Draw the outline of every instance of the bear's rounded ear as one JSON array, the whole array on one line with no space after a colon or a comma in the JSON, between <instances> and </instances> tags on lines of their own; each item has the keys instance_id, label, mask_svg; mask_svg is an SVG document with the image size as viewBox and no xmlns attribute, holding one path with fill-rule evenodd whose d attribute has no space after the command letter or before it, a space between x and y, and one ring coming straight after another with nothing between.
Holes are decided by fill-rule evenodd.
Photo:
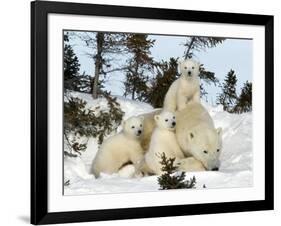
<instances>
[{"instance_id":1,"label":"bear's rounded ear","mask_svg":"<svg viewBox=\"0 0 281 226\"><path fill-rule=\"evenodd\" d=\"M183 61L184 60L178 59L177 64L177 70L180 75L181 73L181 65Z\"/></svg>"},{"instance_id":2,"label":"bear's rounded ear","mask_svg":"<svg viewBox=\"0 0 281 226\"><path fill-rule=\"evenodd\" d=\"M220 135L222 134L222 128L220 127L216 129L217 134Z\"/></svg>"},{"instance_id":3,"label":"bear's rounded ear","mask_svg":"<svg viewBox=\"0 0 281 226\"><path fill-rule=\"evenodd\" d=\"M159 115L155 115L154 118L155 121L158 121L160 116Z\"/></svg>"},{"instance_id":4,"label":"bear's rounded ear","mask_svg":"<svg viewBox=\"0 0 281 226\"><path fill-rule=\"evenodd\" d=\"M182 64L183 60L184 59L179 58L177 61L178 67Z\"/></svg>"}]
</instances>

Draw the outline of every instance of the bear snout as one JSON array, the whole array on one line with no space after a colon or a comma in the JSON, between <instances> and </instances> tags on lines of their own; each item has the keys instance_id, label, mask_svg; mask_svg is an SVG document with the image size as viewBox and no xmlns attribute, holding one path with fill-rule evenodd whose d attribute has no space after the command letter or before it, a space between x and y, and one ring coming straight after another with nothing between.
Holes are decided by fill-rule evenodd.
<instances>
[{"instance_id":1,"label":"bear snout","mask_svg":"<svg viewBox=\"0 0 281 226\"><path fill-rule=\"evenodd\" d=\"M172 126L175 126L176 124L176 122L172 122Z\"/></svg>"},{"instance_id":2,"label":"bear snout","mask_svg":"<svg viewBox=\"0 0 281 226\"><path fill-rule=\"evenodd\" d=\"M190 77L191 75L191 71L189 71L187 72Z\"/></svg>"},{"instance_id":3,"label":"bear snout","mask_svg":"<svg viewBox=\"0 0 281 226\"><path fill-rule=\"evenodd\" d=\"M139 136L142 132L142 130L138 130L138 134Z\"/></svg>"},{"instance_id":4,"label":"bear snout","mask_svg":"<svg viewBox=\"0 0 281 226\"><path fill-rule=\"evenodd\" d=\"M218 171L220 169L218 167L214 167L213 169L212 167L212 171Z\"/></svg>"}]
</instances>

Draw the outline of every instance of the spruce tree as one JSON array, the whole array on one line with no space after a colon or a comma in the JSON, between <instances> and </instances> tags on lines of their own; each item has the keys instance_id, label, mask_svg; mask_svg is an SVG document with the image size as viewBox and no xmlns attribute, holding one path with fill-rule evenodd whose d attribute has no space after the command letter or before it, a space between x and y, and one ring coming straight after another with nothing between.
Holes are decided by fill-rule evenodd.
<instances>
[{"instance_id":1,"label":"spruce tree","mask_svg":"<svg viewBox=\"0 0 281 226\"><path fill-rule=\"evenodd\" d=\"M177 69L178 65L177 64L177 59L173 58L170 58L169 62L163 61L157 64L156 69L156 77L150 80L151 85L148 89L145 100L150 103L153 107L158 108L163 106L164 99L167 92L172 83L177 79L179 75Z\"/></svg>"},{"instance_id":2,"label":"spruce tree","mask_svg":"<svg viewBox=\"0 0 281 226\"><path fill-rule=\"evenodd\" d=\"M248 112L252 111L252 83L248 81L247 80L245 84L244 82L244 85L241 90L241 92L236 102L236 104L233 110L234 113L241 113Z\"/></svg>"},{"instance_id":3,"label":"spruce tree","mask_svg":"<svg viewBox=\"0 0 281 226\"><path fill-rule=\"evenodd\" d=\"M180 189L195 188L196 180L194 176L189 180L185 180L186 174L185 176L185 172L176 172L178 168L179 167L174 165L175 159L176 158L167 158L165 154L166 153L162 153L160 157L161 157L161 161L160 162L162 166L161 170L163 171L163 174L158 177L157 180L161 190L174 189Z\"/></svg>"},{"instance_id":4,"label":"spruce tree","mask_svg":"<svg viewBox=\"0 0 281 226\"><path fill-rule=\"evenodd\" d=\"M202 81L206 82L204 83L209 85L214 84L216 86L219 82L219 80L215 77L215 73L210 71L206 70L203 64L201 64L199 69L200 73L199 76L201 80ZM206 96L208 94L204 87L203 83L201 83L200 87L201 93L201 97L204 96Z\"/></svg>"},{"instance_id":5,"label":"spruce tree","mask_svg":"<svg viewBox=\"0 0 281 226\"><path fill-rule=\"evenodd\" d=\"M121 109L120 104L116 100L116 98L112 97L109 93L105 93L104 97L107 101L108 109L104 110L98 105L94 109L87 107L87 102L79 98L69 95L65 94L64 109L64 137L68 152L65 148L65 155L72 157L76 157L84 151L86 150L88 141L82 142L76 137L84 137L88 138L90 137L97 138L99 145L103 142L104 137L117 129L117 128L121 123L124 113Z\"/></svg>"},{"instance_id":6,"label":"spruce tree","mask_svg":"<svg viewBox=\"0 0 281 226\"><path fill-rule=\"evenodd\" d=\"M185 47L184 58L186 59L194 57L196 50L197 52L204 51L205 51L206 48L211 48L215 47L220 44L226 39L222 38L206 37L205 37L198 37L194 36L194 37L188 37L184 45L186 48Z\"/></svg>"},{"instance_id":7,"label":"spruce tree","mask_svg":"<svg viewBox=\"0 0 281 226\"><path fill-rule=\"evenodd\" d=\"M76 32L76 36L82 40L85 44L87 49L87 55L93 60L94 74L92 77L91 86L91 92L94 99L103 93L102 88L104 79L106 75L113 72L118 71L124 70L124 67L113 67L113 61L116 60L116 56L126 53L126 44L127 34L123 33L96 32Z\"/></svg>"},{"instance_id":8,"label":"spruce tree","mask_svg":"<svg viewBox=\"0 0 281 226\"><path fill-rule=\"evenodd\" d=\"M124 95L127 96L130 94L132 99L136 99L142 102L147 92L147 83L149 79L148 75L152 72L154 65L153 59L150 55L150 48L153 47L155 40L148 39L148 35L142 34L130 34L127 38L126 45L131 57L127 60L126 79L124 83L125 91Z\"/></svg>"},{"instance_id":9,"label":"spruce tree","mask_svg":"<svg viewBox=\"0 0 281 226\"><path fill-rule=\"evenodd\" d=\"M64 36L64 89L71 90L77 90L77 77L79 76L79 72L80 66L79 61L71 45L68 44L69 40L69 36L68 33L65 33Z\"/></svg>"},{"instance_id":10,"label":"spruce tree","mask_svg":"<svg viewBox=\"0 0 281 226\"><path fill-rule=\"evenodd\" d=\"M232 112L236 102L237 98L236 90L237 78L235 73L234 70L231 69L228 73L222 85L222 92L217 98L217 104L221 104L222 105L224 110L230 112L230 113Z\"/></svg>"}]
</instances>

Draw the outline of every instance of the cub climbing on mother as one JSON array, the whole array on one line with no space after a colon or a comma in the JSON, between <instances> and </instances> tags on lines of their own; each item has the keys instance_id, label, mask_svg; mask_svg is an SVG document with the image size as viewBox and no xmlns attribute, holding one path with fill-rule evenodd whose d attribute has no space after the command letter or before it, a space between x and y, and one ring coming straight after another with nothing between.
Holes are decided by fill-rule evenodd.
<instances>
[{"instance_id":1,"label":"cub climbing on mother","mask_svg":"<svg viewBox=\"0 0 281 226\"><path fill-rule=\"evenodd\" d=\"M189 102L195 102L200 103L200 81L199 77L200 71L199 72L200 67L200 63L197 62L192 59L187 59L178 62L178 70L180 74L179 78L173 82L165 96L163 108L167 111L173 112L183 110Z\"/></svg>"}]
</instances>

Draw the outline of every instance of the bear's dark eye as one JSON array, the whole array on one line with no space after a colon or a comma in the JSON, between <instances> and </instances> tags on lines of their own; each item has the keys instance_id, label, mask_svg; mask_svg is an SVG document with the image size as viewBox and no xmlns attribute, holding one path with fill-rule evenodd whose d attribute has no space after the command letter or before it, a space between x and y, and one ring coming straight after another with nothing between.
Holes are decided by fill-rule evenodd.
<instances>
[{"instance_id":1,"label":"bear's dark eye","mask_svg":"<svg viewBox=\"0 0 281 226\"><path fill-rule=\"evenodd\" d=\"M168 119L165 119L166 122L168 122Z\"/></svg>"},{"instance_id":2,"label":"bear's dark eye","mask_svg":"<svg viewBox=\"0 0 281 226\"><path fill-rule=\"evenodd\" d=\"M194 69L194 66L191 68Z\"/></svg>"},{"instance_id":3,"label":"bear's dark eye","mask_svg":"<svg viewBox=\"0 0 281 226\"><path fill-rule=\"evenodd\" d=\"M175 119L175 116L173 116L173 119Z\"/></svg>"},{"instance_id":4,"label":"bear's dark eye","mask_svg":"<svg viewBox=\"0 0 281 226\"><path fill-rule=\"evenodd\" d=\"M136 127L134 126L130 127L133 129Z\"/></svg>"},{"instance_id":5,"label":"bear's dark eye","mask_svg":"<svg viewBox=\"0 0 281 226\"><path fill-rule=\"evenodd\" d=\"M219 150L221 149L217 149L217 152L221 151Z\"/></svg>"},{"instance_id":6,"label":"bear's dark eye","mask_svg":"<svg viewBox=\"0 0 281 226\"><path fill-rule=\"evenodd\" d=\"M140 124L140 127L142 127L142 124Z\"/></svg>"},{"instance_id":7,"label":"bear's dark eye","mask_svg":"<svg viewBox=\"0 0 281 226\"><path fill-rule=\"evenodd\" d=\"M209 152L205 150L203 152L206 154Z\"/></svg>"},{"instance_id":8,"label":"bear's dark eye","mask_svg":"<svg viewBox=\"0 0 281 226\"><path fill-rule=\"evenodd\" d=\"M187 69L186 65L184 68L185 69Z\"/></svg>"}]
</instances>

